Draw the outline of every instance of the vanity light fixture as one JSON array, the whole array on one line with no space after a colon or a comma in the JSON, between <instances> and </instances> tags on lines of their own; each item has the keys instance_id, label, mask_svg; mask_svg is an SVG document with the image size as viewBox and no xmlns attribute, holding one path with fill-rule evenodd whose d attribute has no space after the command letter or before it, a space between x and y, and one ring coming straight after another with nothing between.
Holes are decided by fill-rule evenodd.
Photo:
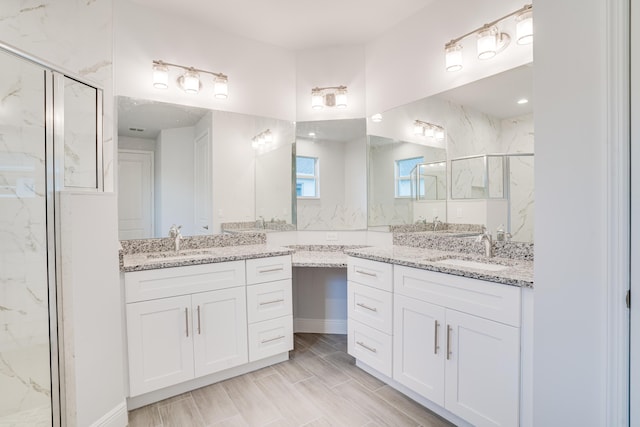
<instances>
[{"instance_id":1,"label":"vanity light fixture","mask_svg":"<svg viewBox=\"0 0 640 427\"><path fill-rule=\"evenodd\" d=\"M312 100L311 98L312 109L316 110L320 110L325 107L335 107L341 109L345 109L347 106L347 87L343 85L339 86L327 87L316 87L312 89L311 94Z\"/></svg>"},{"instance_id":2,"label":"vanity light fixture","mask_svg":"<svg viewBox=\"0 0 640 427\"><path fill-rule=\"evenodd\" d=\"M444 139L445 133L443 127L427 122L419 120L415 120L413 124L414 135L419 136L424 136L434 138L439 141Z\"/></svg>"},{"instance_id":3,"label":"vanity light fixture","mask_svg":"<svg viewBox=\"0 0 640 427\"><path fill-rule=\"evenodd\" d=\"M198 93L202 87L202 83L200 77L200 73L213 75L213 89L214 97L220 99L226 99L228 96L228 77L224 74L209 71L165 62L161 60L152 60L153 78L153 87L160 89L167 89L169 78L169 67L179 68L185 71L177 78L177 85L187 93Z\"/></svg>"},{"instance_id":4,"label":"vanity light fixture","mask_svg":"<svg viewBox=\"0 0 640 427\"><path fill-rule=\"evenodd\" d=\"M483 60L492 58L503 50L509 45L511 38L509 34L500 31L498 24L508 18L516 15L516 38L517 44L521 45L528 44L533 42L533 23L532 4L527 4L521 8L457 38L453 39L445 44L445 67L447 71L460 71L463 67L461 41L469 36L476 35L477 54L479 59Z\"/></svg>"},{"instance_id":5,"label":"vanity light fixture","mask_svg":"<svg viewBox=\"0 0 640 427\"><path fill-rule=\"evenodd\" d=\"M252 138L252 148L257 149L263 148L273 143L274 140L273 135L269 128L265 130Z\"/></svg>"}]
</instances>

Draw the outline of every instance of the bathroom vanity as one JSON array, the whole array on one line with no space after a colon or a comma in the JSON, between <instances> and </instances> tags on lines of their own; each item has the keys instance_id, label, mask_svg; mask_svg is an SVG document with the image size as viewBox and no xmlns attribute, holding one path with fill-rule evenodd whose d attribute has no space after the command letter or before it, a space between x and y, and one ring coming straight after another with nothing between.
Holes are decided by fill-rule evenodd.
<instances>
[{"instance_id":1,"label":"bathroom vanity","mask_svg":"<svg viewBox=\"0 0 640 427\"><path fill-rule=\"evenodd\" d=\"M528 292L532 286L532 261L490 258L419 248L395 246L390 248L371 248L348 250L348 352L357 359L357 365L417 401L457 424L462 420L474 426L510 426L527 425L520 418L527 416L530 383L527 371L528 361L521 361L521 349L530 345L530 331L525 329L527 305L531 296Z\"/></svg>"},{"instance_id":2,"label":"bathroom vanity","mask_svg":"<svg viewBox=\"0 0 640 427\"><path fill-rule=\"evenodd\" d=\"M128 408L133 409L178 394L286 360L293 345L291 249L270 247L263 244L203 247L173 251L131 252L122 256L121 275L125 298L129 393Z\"/></svg>"}]
</instances>

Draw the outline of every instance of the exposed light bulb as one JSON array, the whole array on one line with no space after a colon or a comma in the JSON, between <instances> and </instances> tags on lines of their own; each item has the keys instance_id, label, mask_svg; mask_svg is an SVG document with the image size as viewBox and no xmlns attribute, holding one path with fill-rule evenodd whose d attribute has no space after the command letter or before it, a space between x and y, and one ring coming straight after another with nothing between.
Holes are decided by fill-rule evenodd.
<instances>
[{"instance_id":1,"label":"exposed light bulb","mask_svg":"<svg viewBox=\"0 0 640 427\"><path fill-rule=\"evenodd\" d=\"M529 102L528 99L524 98L517 100L517 104L521 105L526 104Z\"/></svg>"},{"instance_id":2,"label":"exposed light bulb","mask_svg":"<svg viewBox=\"0 0 640 427\"><path fill-rule=\"evenodd\" d=\"M435 139L438 140L443 140L444 138L444 130L440 128L439 127L436 131L435 129Z\"/></svg>"},{"instance_id":3,"label":"exposed light bulb","mask_svg":"<svg viewBox=\"0 0 640 427\"><path fill-rule=\"evenodd\" d=\"M434 137L435 132L433 127L430 126L425 129L424 135L428 137Z\"/></svg>"},{"instance_id":4,"label":"exposed light bulb","mask_svg":"<svg viewBox=\"0 0 640 427\"><path fill-rule=\"evenodd\" d=\"M425 130L424 126L420 123L416 121L414 124L413 132L415 136L424 136L425 134Z\"/></svg>"}]
</instances>

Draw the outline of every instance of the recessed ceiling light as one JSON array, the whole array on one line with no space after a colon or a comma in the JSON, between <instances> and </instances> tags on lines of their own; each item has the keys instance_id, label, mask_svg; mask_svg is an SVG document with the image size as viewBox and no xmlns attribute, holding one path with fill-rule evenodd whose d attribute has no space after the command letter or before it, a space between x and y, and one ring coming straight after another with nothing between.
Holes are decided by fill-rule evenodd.
<instances>
[{"instance_id":1,"label":"recessed ceiling light","mask_svg":"<svg viewBox=\"0 0 640 427\"><path fill-rule=\"evenodd\" d=\"M308 135L310 137L314 137L316 136L315 132L309 132Z\"/></svg>"},{"instance_id":2,"label":"recessed ceiling light","mask_svg":"<svg viewBox=\"0 0 640 427\"><path fill-rule=\"evenodd\" d=\"M529 102L528 99L524 98L517 100L517 104L521 104L519 105L525 104Z\"/></svg>"}]
</instances>

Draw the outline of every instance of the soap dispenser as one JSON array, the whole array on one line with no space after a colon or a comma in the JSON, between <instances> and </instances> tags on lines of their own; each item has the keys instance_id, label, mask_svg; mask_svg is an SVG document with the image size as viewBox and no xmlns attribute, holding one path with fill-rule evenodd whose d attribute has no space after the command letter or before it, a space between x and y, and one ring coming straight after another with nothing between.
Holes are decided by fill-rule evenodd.
<instances>
[{"instance_id":1,"label":"soap dispenser","mask_svg":"<svg viewBox=\"0 0 640 427\"><path fill-rule=\"evenodd\" d=\"M504 241L505 239L505 234L504 227L501 223L501 225L499 225L496 231L496 240L499 241Z\"/></svg>"}]
</instances>

